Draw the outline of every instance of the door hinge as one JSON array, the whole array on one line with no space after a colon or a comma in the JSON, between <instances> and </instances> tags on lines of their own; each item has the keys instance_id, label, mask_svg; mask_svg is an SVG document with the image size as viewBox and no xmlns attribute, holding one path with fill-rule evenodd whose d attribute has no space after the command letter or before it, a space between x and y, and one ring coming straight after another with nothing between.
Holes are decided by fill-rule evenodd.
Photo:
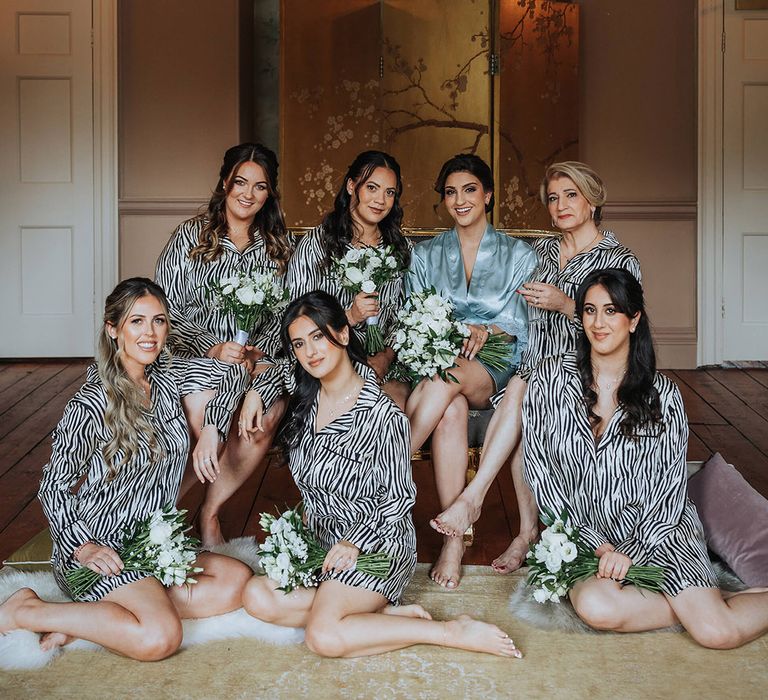
<instances>
[{"instance_id":1,"label":"door hinge","mask_svg":"<svg viewBox=\"0 0 768 700\"><path fill-rule=\"evenodd\" d=\"M384 60L383 56L380 56L379 61L379 78L383 80L384 74Z\"/></svg>"},{"instance_id":2,"label":"door hinge","mask_svg":"<svg viewBox=\"0 0 768 700\"><path fill-rule=\"evenodd\" d=\"M726 35L725 31L722 32L721 41L721 52L724 53L726 52Z\"/></svg>"},{"instance_id":3,"label":"door hinge","mask_svg":"<svg viewBox=\"0 0 768 700\"><path fill-rule=\"evenodd\" d=\"M489 53L489 74L492 76L499 75L500 71L500 64L499 55L495 53Z\"/></svg>"}]
</instances>

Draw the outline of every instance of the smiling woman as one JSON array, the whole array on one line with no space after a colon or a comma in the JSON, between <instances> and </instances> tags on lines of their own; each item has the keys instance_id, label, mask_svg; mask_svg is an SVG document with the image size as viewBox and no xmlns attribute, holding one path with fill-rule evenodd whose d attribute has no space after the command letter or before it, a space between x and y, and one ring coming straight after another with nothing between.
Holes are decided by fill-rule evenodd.
<instances>
[{"instance_id":1,"label":"smiling woman","mask_svg":"<svg viewBox=\"0 0 768 700\"><path fill-rule=\"evenodd\" d=\"M210 290L226 279L254 273L271 273L281 286L285 286L285 275L293 243L285 228L277 187L278 163L274 152L259 144L243 143L226 151L213 194L204 214L184 222L176 229L157 262L156 279L167 291L173 329L168 343L175 354L187 357L211 357L243 368L243 374L257 372L256 364L264 357L280 357L279 318L269 314L253 328L243 329L250 334L245 346L236 341L237 323L235 316L214 306ZM221 507L256 468L271 446L274 433L283 414L285 401L277 401L265 421L266 431L248 444L231 434L219 461L213 454L210 468L198 472L198 479L210 482L200 516L201 537L207 546L224 541L217 518ZM193 437L197 439L209 392L200 392L184 397L184 407ZM194 475L189 473L182 486L182 495L193 483Z\"/></svg>"},{"instance_id":2,"label":"smiling woman","mask_svg":"<svg viewBox=\"0 0 768 700\"><path fill-rule=\"evenodd\" d=\"M401 232L403 212L400 206L400 197L403 189L399 165L393 157L381 151L366 151L358 155L349 167L335 198L333 210L325 216L321 225L308 233L299 243L289 265L288 282L293 298L315 290L323 290L337 297L344 308L353 331L362 341L368 319L377 318L385 345L384 349L368 357L368 363L376 374L384 390L403 408L409 391L407 385L392 380L387 374L395 356L392 345L395 320L403 302L403 274L399 271L372 293L362 292L355 294L343 287L339 279L333 272L333 263L354 250L374 248L384 254L389 246L401 272L409 265L411 244Z\"/></svg>"},{"instance_id":3,"label":"smiling woman","mask_svg":"<svg viewBox=\"0 0 768 700\"><path fill-rule=\"evenodd\" d=\"M43 634L40 644L46 650L79 638L94 641L122 655L141 660L156 660L173 654L181 642L181 618L207 617L239 608L242 589L251 571L237 560L207 552L197 555L197 564L204 568L196 583L166 589L152 574L126 567L119 554L127 531L165 506L175 504L189 449L189 433L181 408L182 395L207 390L214 396L203 420L198 449L215 451L220 436L227 432L230 415L240 395L237 367L209 359L170 359L162 353L168 332L168 304L162 289L146 278L133 278L121 282L107 298L95 365L88 368L86 382L69 402L54 434L51 461L45 466L38 495L49 523L53 543L52 566L57 583L75 602L60 604L44 602L31 589L21 589L0 606L0 634L19 628ZM83 566L99 575L92 588L81 592L70 586L67 575Z\"/></svg>"},{"instance_id":4,"label":"smiling woman","mask_svg":"<svg viewBox=\"0 0 768 700\"><path fill-rule=\"evenodd\" d=\"M424 380L411 392L406 409L412 425L412 450L417 451L431 434L438 495L442 509L448 509L463 491L467 466L469 408L487 408L492 394L504 387L518 365L528 337L527 307L517 290L531 277L536 265L536 255L529 245L498 232L486 221L486 214L493 209L494 181L489 167L479 156L462 154L453 157L442 166L434 187L455 224L453 229L415 247L406 280L408 292L418 292L432 287L453 302L457 319L465 323L470 332L451 372L457 381ZM444 534L443 549L430 574L435 583L453 589L459 584L464 545L460 536L453 536L433 520L430 524ZM477 356L492 334L509 340L505 366L502 370L484 363Z\"/></svg>"}]
</instances>

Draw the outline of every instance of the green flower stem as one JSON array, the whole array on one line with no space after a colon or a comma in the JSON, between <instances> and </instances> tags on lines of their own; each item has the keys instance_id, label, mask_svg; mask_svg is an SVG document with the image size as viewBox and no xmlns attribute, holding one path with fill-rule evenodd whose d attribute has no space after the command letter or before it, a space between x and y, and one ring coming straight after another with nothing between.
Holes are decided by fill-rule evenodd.
<instances>
[{"instance_id":1,"label":"green flower stem","mask_svg":"<svg viewBox=\"0 0 768 700\"><path fill-rule=\"evenodd\" d=\"M365 348L367 355L374 355L384 350L386 346L385 345L383 336L379 324L374 324L372 325L366 325Z\"/></svg>"}]
</instances>

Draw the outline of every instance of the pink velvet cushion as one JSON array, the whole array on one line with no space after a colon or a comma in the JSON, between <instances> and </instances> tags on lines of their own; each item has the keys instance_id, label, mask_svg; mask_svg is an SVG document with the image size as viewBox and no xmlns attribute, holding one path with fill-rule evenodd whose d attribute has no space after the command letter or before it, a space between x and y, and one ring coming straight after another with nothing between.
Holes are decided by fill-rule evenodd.
<instances>
[{"instance_id":1,"label":"pink velvet cushion","mask_svg":"<svg viewBox=\"0 0 768 700\"><path fill-rule=\"evenodd\" d=\"M688 482L689 497L695 504L704 528L708 546L750 587L768 586L768 501L752 488L736 469L725 461L719 453L715 453Z\"/></svg>"}]
</instances>

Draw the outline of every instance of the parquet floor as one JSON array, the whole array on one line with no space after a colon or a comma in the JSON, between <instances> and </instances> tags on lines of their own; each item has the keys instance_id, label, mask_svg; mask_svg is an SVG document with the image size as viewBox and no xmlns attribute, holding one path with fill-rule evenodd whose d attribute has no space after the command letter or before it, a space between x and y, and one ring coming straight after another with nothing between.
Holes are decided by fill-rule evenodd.
<instances>
[{"instance_id":1,"label":"parquet floor","mask_svg":"<svg viewBox=\"0 0 768 700\"><path fill-rule=\"evenodd\" d=\"M50 454L51 433L61 416L65 404L82 383L88 360L63 360L40 362L0 362L0 560L5 558L45 526L45 520L36 498L40 473ZM720 451L762 495L768 497L768 363L751 363L749 367L740 368L667 371L681 388L691 427L688 455L690 460L704 460L714 451ZM296 502L298 495L287 468L274 459L269 464L263 464L227 505L222 522L227 537L257 533L259 512ZM467 564L488 564L508 543L518 518L511 478L504 468L490 494L476 528L475 542L464 559ZM430 462L414 462L414 474L419 490L414 516L417 528L420 561L433 561L439 549L440 539L428 526L428 519L439 511ZM183 500L183 505L195 514L202 497L202 487L195 487Z\"/></svg>"}]
</instances>

